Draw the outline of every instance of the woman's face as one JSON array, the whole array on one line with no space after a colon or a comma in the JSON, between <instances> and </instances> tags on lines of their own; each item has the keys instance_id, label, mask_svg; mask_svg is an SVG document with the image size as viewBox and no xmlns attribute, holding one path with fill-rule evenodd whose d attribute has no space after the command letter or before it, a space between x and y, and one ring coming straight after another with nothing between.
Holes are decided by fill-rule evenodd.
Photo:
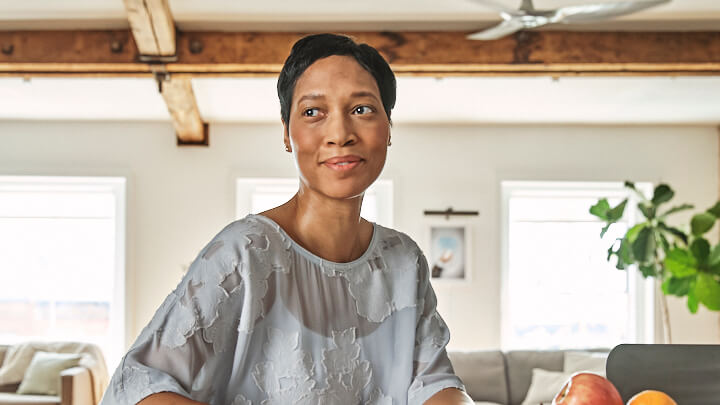
<instances>
[{"instance_id":1,"label":"woman's face","mask_svg":"<svg viewBox=\"0 0 720 405\"><path fill-rule=\"evenodd\" d=\"M390 132L389 120L382 104L379 90L373 76L359 65L352 56L333 55L316 61L306 69L296 82L291 105L289 123L284 123L285 144L292 149L299 172L302 186L332 199L347 199L360 196L377 179L385 163Z\"/></svg>"}]
</instances>

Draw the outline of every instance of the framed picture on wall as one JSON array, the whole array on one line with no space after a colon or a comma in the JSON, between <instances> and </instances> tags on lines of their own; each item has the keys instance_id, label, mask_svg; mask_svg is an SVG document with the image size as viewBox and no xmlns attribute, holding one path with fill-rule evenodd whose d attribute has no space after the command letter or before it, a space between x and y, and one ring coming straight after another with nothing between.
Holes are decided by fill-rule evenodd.
<instances>
[{"instance_id":1,"label":"framed picture on wall","mask_svg":"<svg viewBox=\"0 0 720 405\"><path fill-rule=\"evenodd\" d=\"M432 280L465 281L469 280L471 275L470 263L471 227L467 222L447 220L442 222L432 222L427 225L426 247L426 254Z\"/></svg>"}]
</instances>

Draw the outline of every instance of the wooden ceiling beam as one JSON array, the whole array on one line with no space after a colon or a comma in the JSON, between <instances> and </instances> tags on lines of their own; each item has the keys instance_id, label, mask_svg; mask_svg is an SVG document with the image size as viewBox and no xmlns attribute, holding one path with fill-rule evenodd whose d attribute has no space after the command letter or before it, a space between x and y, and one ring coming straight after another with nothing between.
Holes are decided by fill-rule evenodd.
<instances>
[{"instance_id":1,"label":"wooden ceiling beam","mask_svg":"<svg viewBox=\"0 0 720 405\"><path fill-rule=\"evenodd\" d=\"M156 56L171 56L176 54L175 28L172 15L167 0L124 0L125 7L135 42L141 55Z\"/></svg>"},{"instance_id":2,"label":"wooden ceiling beam","mask_svg":"<svg viewBox=\"0 0 720 405\"><path fill-rule=\"evenodd\" d=\"M173 125L177 135L178 145L208 145L208 126L201 118L194 93L192 89L191 78L175 77L170 76L167 80L161 80L160 84L162 88L161 92L172 118Z\"/></svg>"},{"instance_id":3,"label":"wooden ceiling beam","mask_svg":"<svg viewBox=\"0 0 720 405\"><path fill-rule=\"evenodd\" d=\"M400 74L444 76L459 75L526 75L549 76L584 75L720 75L720 32L587 32L565 31L525 31L494 41L467 41L465 32L368 32L348 33L360 41L373 45L386 57L395 71ZM0 76L65 75L146 76L152 73L150 66L140 62L138 48L129 31L52 31L0 32ZM292 46L305 33L177 32L177 61L165 65L167 72L189 76L234 76L277 75Z\"/></svg>"},{"instance_id":4,"label":"wooden ceiling beam","mask_svg":"<svg viewBox=\"0 0 720 405\"><path fill-rule=\"evenodd\" d=\"M192 87L191 79L187 77L177 77L167 71L166 62L176 61L176 39L174 22L167 0L124 0L126 10L137 52L137 58L143 62L147 62L158 83L159 89L169 111L176 134L178 145L208 145L209 141L207 124L203 122Z\"/></svg>"}]
</instances>

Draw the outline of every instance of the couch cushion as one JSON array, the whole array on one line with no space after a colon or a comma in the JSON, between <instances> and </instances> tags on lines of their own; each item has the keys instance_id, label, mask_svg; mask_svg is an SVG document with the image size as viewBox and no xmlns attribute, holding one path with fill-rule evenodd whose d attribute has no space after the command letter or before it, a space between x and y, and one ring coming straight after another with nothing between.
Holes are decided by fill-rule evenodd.
<instances>
[{"instance_id":1,"label":"couch cushion","mask_svg":"<svg viewBox=\"0 0 720 405\"><path fill-rule=\"evenodd\" d=\"M560 371L548 371L543 369L535 368L532 371L532 378L530 387L521 405L527 405L550 404L558 393L561 391L565 384L573 374Z\"/></svg>"},{"instance_id":2,"label":"couch cushion","mask_svg":"<svg viewBox=\"0 0 720 405\"><path fill-rule=\"evenodd\" d=\"M508 389L506 381L505 361L502 352L498 351L448 351L448 356L450 359L456 374L463 382L467 392L474 401L488 401L493 403L508 404Z\"/></svg>"},{"instance_id":3,"label":"couch cushion","mask_svg":"<svg viewBox=\"0 0 720 405\"><path fill-rule=\"evenodd\" d=\"M37 351L34 356L17 391L18 394L27 394L60 395L60 375L61 371L78 365L81 357L79 354L67 353L54 353Z\"/></svg>"},{"instance_id":4,"label":"couch cushion","mask_svg":"<svg viewBox=\"0 0 720 405\"><path fill-rule=\"evenodd\" d=\"M1 385L0 386L0 392L2 392L15 393L17 390L20 384L18 383L13 384Z\"/></svg>"},{"instance_id":5,"label":"couch cushion","mask_svg":"<svg viewBox=\"0 0 720 405\"><path fill-rule=\"evenodd\" d=\"M30 405L28 404L37 405L59 405L61 401L59 396L30 395L23 395L11 393L0 393L0 404L5 405Z\"/></svg>"},{"instance_id":6,"label":"couch cushion","mask_svg":"<svg viewBox=\"0 0 720 405\"><path fill-rule=\"evenodd\" d=\"M563 370L566 372L574 372L587 371L597 373L605 376L608 353L603 353L579 351L566 351L564 358L564 366Z\"/></svg>"},{"instance_id":7,"label":"couch cushion","mask_svg":"<svg viewBox=\"0 0 720 405\"><path fill-rule=\"evenodd\" d=\"M508 373L509 395L509 405L520 405L523 401L529 389L532 377L532 368L538 368L551 371L563 371L564 352L560 351L510 351L506 353L506 361Z\"/></svg>"}]
</instances>

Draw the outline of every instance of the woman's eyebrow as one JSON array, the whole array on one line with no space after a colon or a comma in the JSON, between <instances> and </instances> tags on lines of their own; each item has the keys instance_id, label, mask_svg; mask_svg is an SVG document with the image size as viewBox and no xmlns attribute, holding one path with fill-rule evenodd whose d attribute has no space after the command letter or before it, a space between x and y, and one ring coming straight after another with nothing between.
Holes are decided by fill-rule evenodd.
<instances>
[{"instance_id":1,"label":"woman's eyebrow","mask_svg":"<svg viewBox=\"0 0 720 405\"><path fill-rule=\"evenodd\" d=\"M298 100L296 104L299 105L302 101L307 100L314 100L324 98L326 97L322 94L315 93L311 93L302 96ZM374 99L379 102L377 98L372 92L366 91L358 91L351 93L351 98L367 97L375 98Z\"/></svg>"},{"instance_id":2,"label":"woman's eyebrow","mask_svg":"<svg viewBox=\"0 0 720 405\"><path fill-rule=\"evenodd\" d=\"M367 91L356 91L358 92L353 92L351 95L351 97L369 97L373 98L377 101L379 101L376 96L372 93Z\"/></svg>"},{"instance_id":3,"label":"woman's eyebrow","mask_svg":"<svg viewBox=\"0 0 720 405\"><path fill-rule=\"evenodd\" d=\"M325 96L321 94L313 93L305 95L304 95L298 99L297 103L298 105L303 101L307 99L312 100L318 99L321 98L325 98Z\"/></svg>"}]
</instances>

